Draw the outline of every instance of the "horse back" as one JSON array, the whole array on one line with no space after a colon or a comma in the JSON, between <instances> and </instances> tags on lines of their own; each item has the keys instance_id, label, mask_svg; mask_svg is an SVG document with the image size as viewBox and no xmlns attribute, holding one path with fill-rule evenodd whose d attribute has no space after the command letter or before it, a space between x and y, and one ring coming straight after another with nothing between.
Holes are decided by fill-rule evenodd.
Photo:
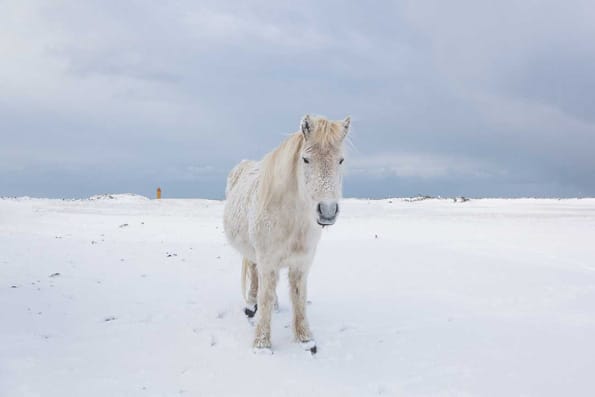
<instances>
[{"instance_id":1,"label":"horse back","mask_svg":"<svg viewBox=\"0 0 595 397\"><path fill-rule=\"evenodd\" d=\"M230 172L227 178L226 193L226 197L228 197L230 192L238 183L243 175L247 174L255 169L256 162L251 160L243 160L233 168Z\"/></svg>"}]
</instances>

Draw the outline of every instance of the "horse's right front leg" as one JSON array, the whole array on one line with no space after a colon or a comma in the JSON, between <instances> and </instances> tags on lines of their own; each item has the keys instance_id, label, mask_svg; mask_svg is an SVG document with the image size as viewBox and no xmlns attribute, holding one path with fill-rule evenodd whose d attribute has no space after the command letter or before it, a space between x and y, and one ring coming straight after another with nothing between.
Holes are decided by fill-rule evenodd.
<instances>
[{"instance_id":1,"label":"horse's right front leg","mask_svg":"<svg viewBox=\"0 0 595 397\"><path fill-rule=\"evenodd\" d=\"M278 270L269 270L260 265L257 267L259 280L258 297L258 313L259 315L256 327L255 336L253 344L254 349L259 350L270 350L271 346L271 316L273 307L275 302L276 292L276 286L278 279Z\"/></svg>"}]
</instances>

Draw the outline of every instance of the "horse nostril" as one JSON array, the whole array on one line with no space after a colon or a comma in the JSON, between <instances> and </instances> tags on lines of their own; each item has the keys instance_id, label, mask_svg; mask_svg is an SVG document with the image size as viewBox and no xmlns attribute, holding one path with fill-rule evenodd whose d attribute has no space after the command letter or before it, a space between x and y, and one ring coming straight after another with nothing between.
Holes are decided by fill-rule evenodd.
<instances>
[{"instance_id":1,"label":"horse nostril","mask_svg":"<svg viewBox=\"0 0 595 397\"><path fill-rule=\"evenodd\" d=\"M322 217L326 219L334 219L336 216L339 210L338 203L334 202L327 202L323 201L319 203L318 202L317 208L318 214Z\"/></svg>"}]
</instances>

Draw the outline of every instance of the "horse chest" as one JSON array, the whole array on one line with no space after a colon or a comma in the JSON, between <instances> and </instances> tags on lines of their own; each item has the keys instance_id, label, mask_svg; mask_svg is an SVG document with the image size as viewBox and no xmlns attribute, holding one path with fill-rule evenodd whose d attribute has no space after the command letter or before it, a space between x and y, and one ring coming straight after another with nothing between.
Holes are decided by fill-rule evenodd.
<instances>
[{"instance_id":1,"label":"horse chest","mask_svg":"<svg viewBox=\"0 0 595 397\"><path fill-rule=\"evenodd\" d=\"M283 222L272 222L262 229L253 237L260 236L254 240L256 251L265 256L271 258L274 263L278 263L282 266L291 266L297 263L309 263L313 256L317 244L320 237L320 230L307 223L287 221Z\"/></svg>"},{"instance_id":2,"label":"horse chest","mask_svg":"<svg viewBox=\"0 0 595 397\"><path fill-rule=\"evenodd\" d=\"M284 239L280 242L281 248L290 255L299 256L310 256L315 249L321 234L317 230L304 225L303 227L297 228L291 232L286 234Z\"/></svg>"}]
</instances>

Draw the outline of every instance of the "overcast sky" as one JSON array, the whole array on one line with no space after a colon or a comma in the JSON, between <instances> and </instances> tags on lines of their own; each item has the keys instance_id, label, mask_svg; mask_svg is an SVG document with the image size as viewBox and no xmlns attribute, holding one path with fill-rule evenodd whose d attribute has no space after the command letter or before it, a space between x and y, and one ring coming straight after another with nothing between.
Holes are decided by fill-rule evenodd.
<instances>
[{"instance_id":1,"label":"overcast sky","mask_svg":"<svg viewBox=\"0 0 595 397\"><path fill-rule=\"evenodd\" d=\"M0 0L0 196L85 197L100 193L132 192L149 196L161 185L165 196L223 198L226 174L241 158L259 158L297 128L305 112L337 119L352 115L352 132L344 186L345 197L389 197L422 194L449 196L595 196L595 2L589 1L304 1L52 1Z\"/></svg>"}]
</instances>

